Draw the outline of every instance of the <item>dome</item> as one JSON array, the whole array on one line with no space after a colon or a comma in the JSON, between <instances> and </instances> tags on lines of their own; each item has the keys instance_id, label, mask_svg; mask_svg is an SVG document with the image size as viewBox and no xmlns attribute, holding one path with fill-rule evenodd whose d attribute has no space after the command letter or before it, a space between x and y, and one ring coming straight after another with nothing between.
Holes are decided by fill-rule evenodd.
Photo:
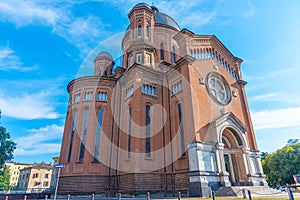
<instances>
[{"instance_id":1,"label":"dome","mask_svg":"<svg viewBox=\"0 0 300 200\"><path fill-rule=\"evenodd\" d=\"M163 13L159 12L155 12L155 18L156 16L155 24L161 24L169 26L174 28L179 31L180 31L180 27L179 26L174 19L167 15Z\"/></svg>"},{"instance_id":2,"label":"dome","mask_svg":"<svg viewBox=\"0 0 300 200\"><path fill-rule=\"evenodd\" d=\"M109 53L105 51L102 51L99 53L98 54L96 57L96 58L105 57L110 59L113 60L113 59L110 53Z\"/></svg>"},{"instance_id":3,"label":"dome","mask_svg":"<svg viewBox=\"0 0 300 200\"><path fill-rule=\"evenodd\" d=\"M134 6L134 8L145 7L149 8L150 9L152 8L146 3L142 3L144 2L140 3L139 3Z\"/></svg>"},{"instance_id":4,"label":"dome","mask_svg":"<svg viewBox=\"0 0 300 200\"><path fill-rule=\"evenodd\" d=\"M158 8L154 6L150 6L146 3L139 3L135 5L134 8L145 7L149 8L150 9L154 12L156 20L155 19L155 24L160 24L169 26L174 28L179 31L180 31L180 27L179 26L175 20L169 16L161 12L160 13Z\"/></svg>"}]
</instances>

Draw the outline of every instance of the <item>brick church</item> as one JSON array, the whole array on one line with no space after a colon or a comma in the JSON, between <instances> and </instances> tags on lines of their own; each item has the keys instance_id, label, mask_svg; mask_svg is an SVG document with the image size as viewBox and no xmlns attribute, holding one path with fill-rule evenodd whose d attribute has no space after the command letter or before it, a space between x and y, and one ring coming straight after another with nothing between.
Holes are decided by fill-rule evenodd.
<instances>
[{"instance_id":1,"label":"brick church","mask_svg":"<svg viewBox=\"0 0 300 200\"><path fill-rule=\"evenodd\" d=\"M149 193L164 196L171 196L180 191L182 195L208 197L210 192L244 186L267 187L260 160L260 156L255 137L248 106L245 90L246 82L242 80L241 69L242 60L236 57L213 35L204 35L196 34L186 29L181 29L174 19L163 13L157 8L144 3L139 3L128 13L129 25L122 39L122 63L118 67L109 52L102 51L94 58L93 75L76 78L68 84L69 101L59 163L65 164L60 177L58 192L62 194L84 193L89 194L94 193L112 196L119 192L125 195L136 195Z\"/></svg>"}]
</instances>

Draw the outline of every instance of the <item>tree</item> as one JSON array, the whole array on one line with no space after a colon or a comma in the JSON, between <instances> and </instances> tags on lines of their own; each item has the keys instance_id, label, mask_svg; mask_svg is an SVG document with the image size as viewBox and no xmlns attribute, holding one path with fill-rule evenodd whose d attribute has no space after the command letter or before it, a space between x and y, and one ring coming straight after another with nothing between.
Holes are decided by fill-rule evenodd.
<instances>
[{"instance_id":1,"label":"tree","mask_svg":"<svg viewBox=\"0 0 300 200\"><path fill-rule=\"evenodd\" d=\"M9 160L13 159L13 151L14 151L16 147L16 143L13 142L10 137L10 133L6 131L6 129L2 126L0 126L0 168L2 168L4 163Z\"/></svg>"},{"instance_id":2,"label":"tree","mask_svg":"<svg viewBox=\"0 0 300 200\"><path fill-rule=\"evenodd\" d=\"M6 167L0 171L3 173L0 176L0 191L3 191L8 190L10 182L10 178L9 171L8 167Z\"/></svg>"},{"instance_id":3,"label":"tree","mask_svg":"<svg viewBox=\"0 0 300 200\"><path fill-rule=\"evenodd\" d=\"M4 164L5 162L10 160L13 159L13 151L14 151L16 147L16 143L13 142L10 137L10 133L6 131L6 130L4 127L0 126L0 191L3 190L7 190L9 185L9 170L8 168L4 168Z\"/></svg>"},{"instance_id":4,"label":"tree","mask_svg":"<svg viewBox=\"0 0 300 200\"><path fill-rule=\"evenodd\" d=\"M269 154L267 153L262 153L262 164L264 171L266 175L266 179L268 183L271 187L275 187L279 184L282 185L286 185L294 183L293 176L295 174L299 174L300 172L300 143L298 143L294 144L294 141L289 140L288 145L290 142L290 145L284 147L278 150L274 153Z\"/></svg>"}]
</instances>

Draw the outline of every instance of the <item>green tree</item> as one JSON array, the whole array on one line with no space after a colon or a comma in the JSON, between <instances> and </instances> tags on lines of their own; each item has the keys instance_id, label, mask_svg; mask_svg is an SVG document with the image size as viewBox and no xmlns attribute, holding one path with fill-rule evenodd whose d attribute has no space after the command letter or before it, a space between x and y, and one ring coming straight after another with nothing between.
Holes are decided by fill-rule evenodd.
<instances>
[{"instance_id":1,"label":"green tree","mask_svg":"<svg viewBox=\"0 0 300 200\"><path fill-rule=\"evenodd\" d=\"M7 167L1 170L1 172L2 172L0 176L0 191L3 191L8 190L10 181L9 181L10 179L9 170Z\"/></svg>"},{"instance_id":2,"label":"green tree","mask_svg":"<svg viewBox=\"0 0 300 200\"><path fill-rule=\"evenodd\" d=\"M10 160L13 159L13 151L14 151L16 147L16 143L13 142L13 140L11 140L10 133L5 130L7 129L2 126L0 126L0 168L3 168L3 166L5 162Z\"/></svg>"},{"instance_id":3,"label":"green tree","mask_svg":"<svg viewBox=\"0 0 300 200\"><path fill-rule=\"evenodd\" d=\"M16 147L16 143L15 143L11 140L10 133L6 131L6 129L2 126L0 126L0 191L7 190L9 185L9 170L8 168L4 168L4 164L5 162L10 160L13 159L13 151L14 151Z\"/></svg>"},{"instance_id":4,"label":"green tree","mask_svg":"<svg viewBox=\"0 0 300 200\"><path fill-rule=\"evenodd\" d=\"M271 187L275 187L279 184L282 185L286 185L294 183L293 175L295 174L299 174L300 172L300 143L289 142L290 144L278 150L274 153L269 154L267 153L262 153L262 164L264 171L266 175L266 179L268 183Z\"/></svg>"}]
</instances>

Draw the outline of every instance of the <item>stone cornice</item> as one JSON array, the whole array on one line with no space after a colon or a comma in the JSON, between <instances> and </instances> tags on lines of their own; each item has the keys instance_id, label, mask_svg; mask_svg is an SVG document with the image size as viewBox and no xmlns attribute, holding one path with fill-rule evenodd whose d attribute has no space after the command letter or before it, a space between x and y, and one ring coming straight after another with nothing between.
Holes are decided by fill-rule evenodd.
<instances>
[{"instance_id":1,"label":"stone cornice","mask_svg":"<svg viewBox=\"0 0 300 200\"><path fill-rule=\"evenodd\" d=\"M84 83L85 85L90 86L96 86L100 83L98 82L103 82L107 83L107 85L111 86L115 86L117 81L117 79L113 77L109 77L93 76L85 76L72 80L67 86L67 91L70 93L74 86L74 84L76 84L80 85ZM86 84L89 83L91 84Z\"/></svg>"}]
</instances>

